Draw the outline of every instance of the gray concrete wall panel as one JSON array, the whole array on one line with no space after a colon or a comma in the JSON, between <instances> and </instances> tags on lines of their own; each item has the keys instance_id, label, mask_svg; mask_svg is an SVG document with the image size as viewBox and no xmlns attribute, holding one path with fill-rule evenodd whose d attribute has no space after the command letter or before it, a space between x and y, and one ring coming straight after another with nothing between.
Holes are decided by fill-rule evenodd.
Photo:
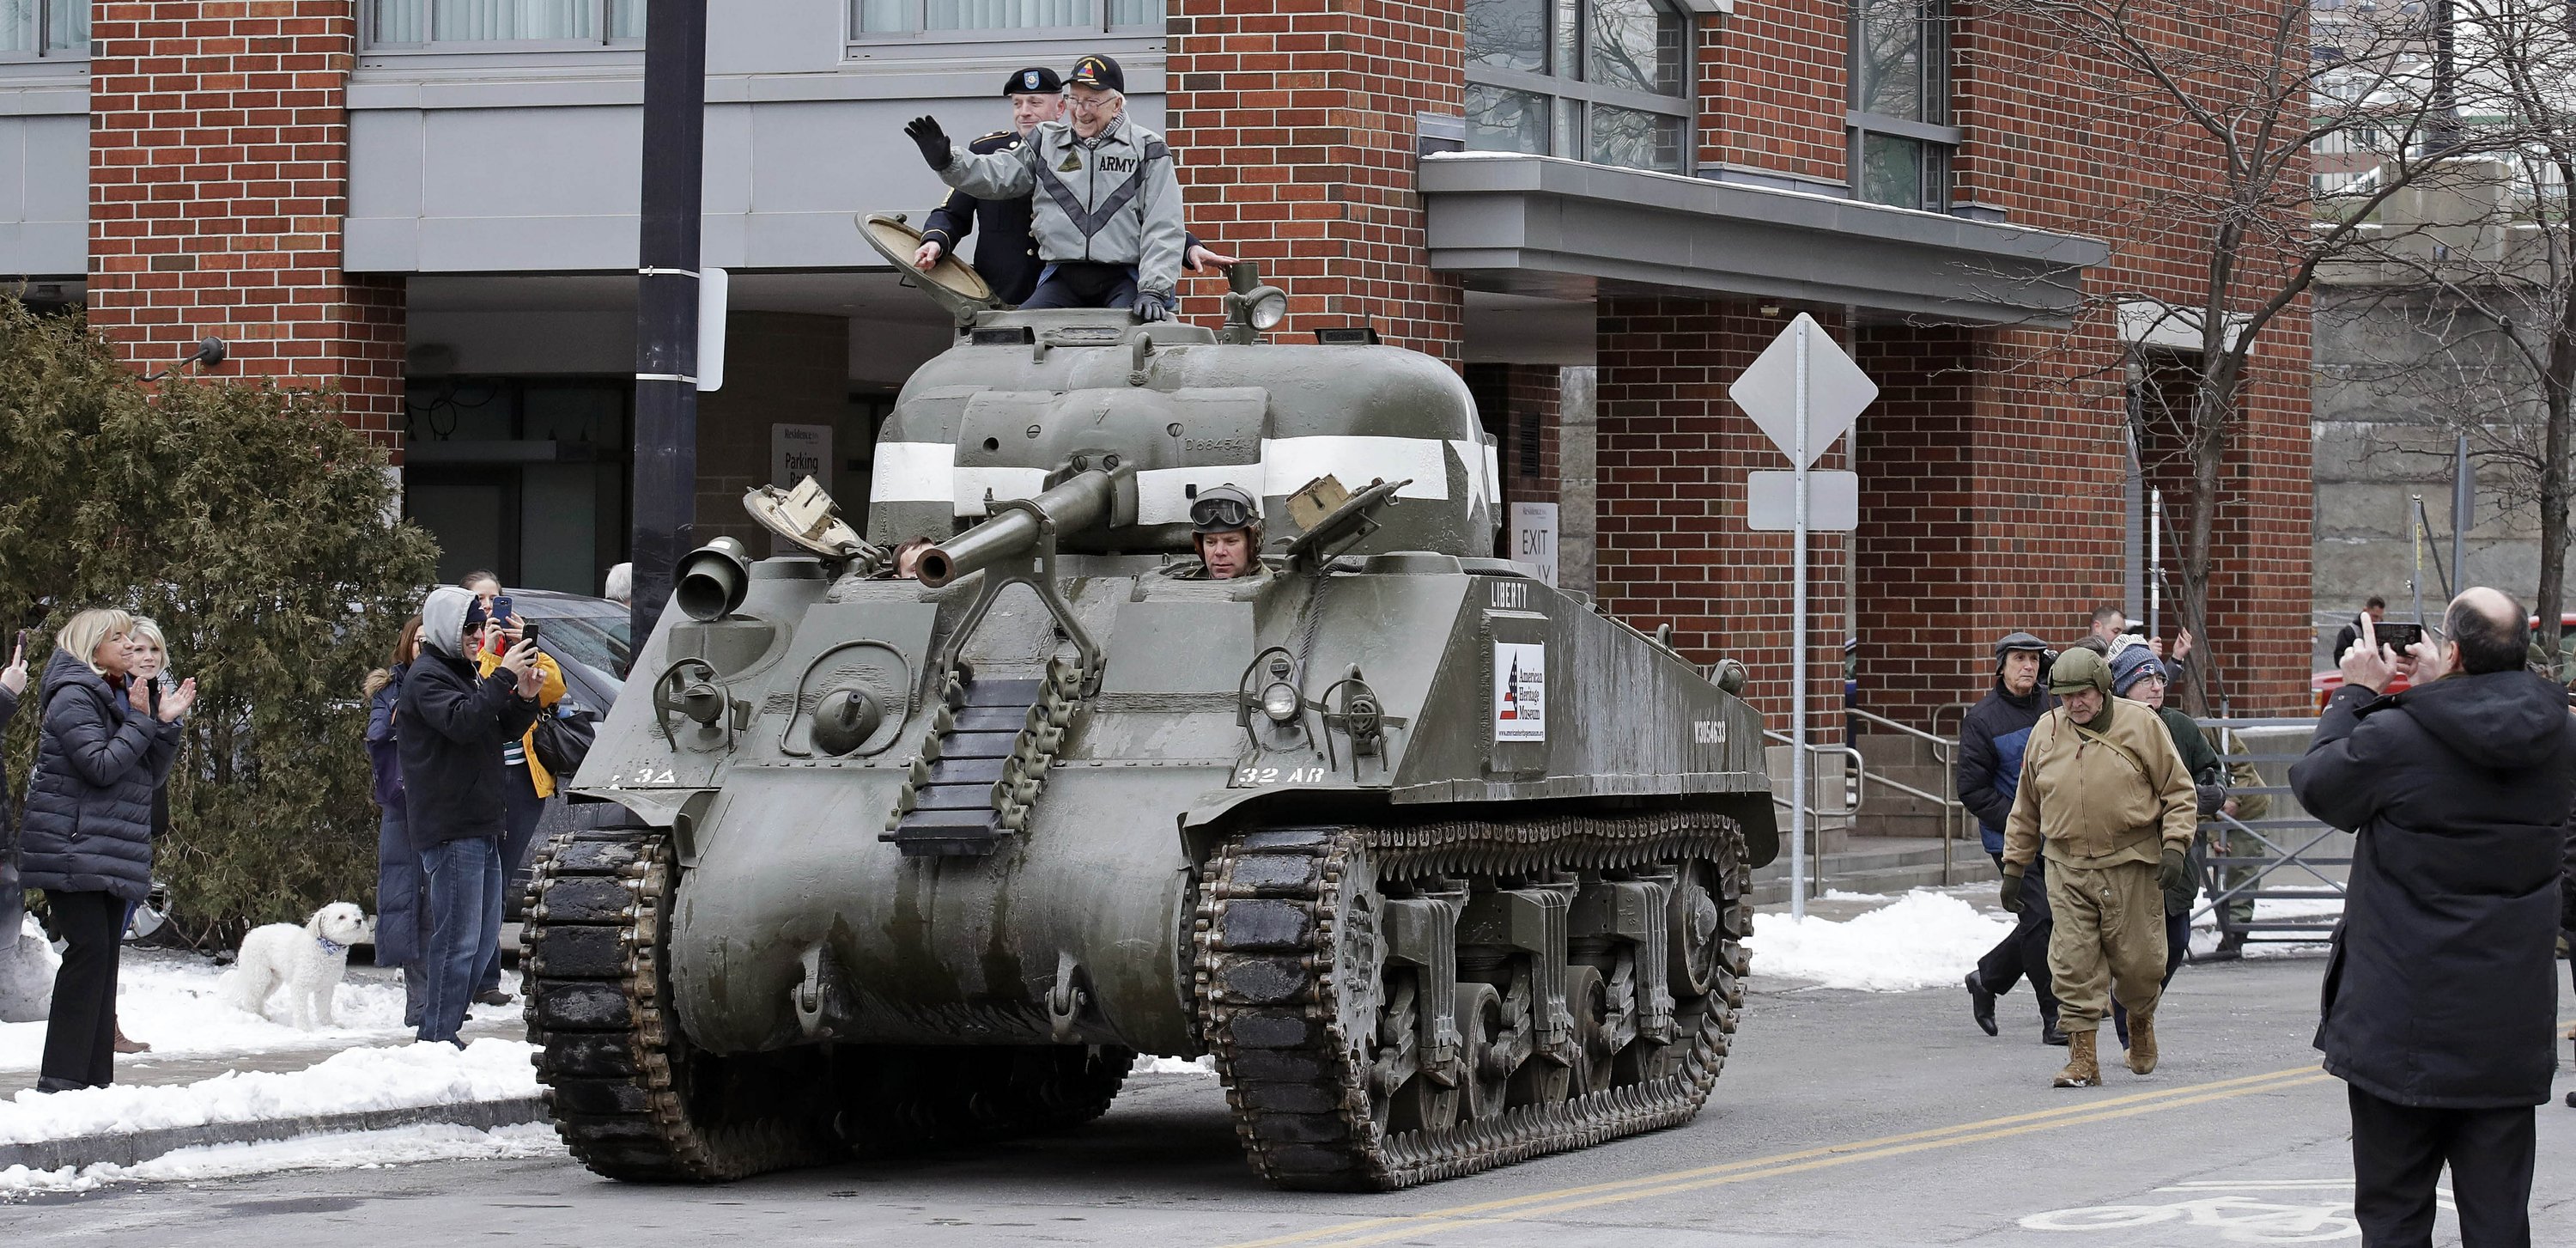
<instances>
[{"instance_id":1,"label":"gray concrete wall panel","mask_svg":"<svg viewBox=\"0 0 2576 1248\"><path fill-rule=\"evenodd\" d=\"M84 274L87 268L88 130L84 112L35 111L32 105L40 101L11 100L13 93L0 89L0 100L16 103L28 111L0 111L0 275L69 277Z\"/></svg>"}]
</instances>

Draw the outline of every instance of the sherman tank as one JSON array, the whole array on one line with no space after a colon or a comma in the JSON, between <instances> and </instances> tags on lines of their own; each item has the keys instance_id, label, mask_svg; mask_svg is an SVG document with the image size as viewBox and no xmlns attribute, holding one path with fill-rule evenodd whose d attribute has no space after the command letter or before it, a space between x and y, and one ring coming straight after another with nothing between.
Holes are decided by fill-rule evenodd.
<instances>
[{"instance_id":1,"label":"sherman tank","mask_svg":"<svg viewBox=\"0 0 2576 1248\"><path fill-rule=\"evenodd\" d=\"M522 941L530 1033L553 1119L576 1158L615 1179L706 1182L853 1156L1067 1129L1104 1113L1139 1054L1210 1058L1252 1169L1281 1187L1370 1190L1441 1179L1687 1121L1722 1070L1743 1002L1748 872L1777 848L1760 717L1739 697L1741 666L1694 667L1667 644L1494 554L1501 500L1493 450L1453 369L1356 328L1277 334L1286 296L1235 269L1223 327L1138 322L1122 311L1005 312L953 266L921 282L960 322L954 345L911 376L879 437L863 531L813 482L746 498L781 553L757 559L731 538L694 552L571 790L625 815L554 839L532 870ZM1261 500L1259 574L1212 581L1191 554L1191 499L1228 483ZM891 256L914 246L899 217L862 222ZM915 580L894 575L898 544L927 538Z\"/></svg>"}]
</instances>

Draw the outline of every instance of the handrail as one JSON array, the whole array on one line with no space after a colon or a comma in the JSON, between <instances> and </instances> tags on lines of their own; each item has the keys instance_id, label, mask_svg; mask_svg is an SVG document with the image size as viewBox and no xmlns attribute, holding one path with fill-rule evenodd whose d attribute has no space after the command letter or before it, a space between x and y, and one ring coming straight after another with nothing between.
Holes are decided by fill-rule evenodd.
<instances>
[{"instance_id":1,"label":"handrail","mask_svg":"<svg viewBox=\"0 0 2576 1248\"><path fill-rule=\"evenodd\" d=\"M1957 743L1954 739L1944 737L1856 707L1845 707L1845 715L1859 718L1871 723L1885 726L1914 737L1940 745L1955 747Z\"/></svg>"},{"instance_id":2,"label":"handrail","mask_svg":"<svg viewBox=\"0 0 2576 1248\"><path fill-rule=\"evenodd\" d=\"M1941 810L1940 822L1944 852L1942 868L1944 886L1955 884L1955 843L1960 837L1960 825L1966 809L1956 796L1956 752L1960 742L1856 707L1846 707L1846 713L1872 724L1880 725L1931 744L1936 762L1943 770L1945 793L1936 795L1869 772L1864 761L1861 768L1863 775L1912 796L1935 803ZM1944 711L1947 707L1934 710L1935 723Z\"/></svg>"}]
</instances>

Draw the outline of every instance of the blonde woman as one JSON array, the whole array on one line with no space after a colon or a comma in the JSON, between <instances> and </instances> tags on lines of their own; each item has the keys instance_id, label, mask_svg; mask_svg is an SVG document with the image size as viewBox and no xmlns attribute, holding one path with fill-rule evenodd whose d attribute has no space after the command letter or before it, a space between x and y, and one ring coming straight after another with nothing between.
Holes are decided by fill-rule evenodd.
<instances>
[{"instance_id":1,"label":"blonde woman","mask_svg":"<svg viewBox=\"0 0 2576 1248\"><path fill-rule=\"evenodd\" d=\"M38 756L26 793L21 858L25 886L45 890L58 932L69 943L54 989L38 1089L45 1092L104 1086L112 1081L117 963L126 904L143 899L151 883L153 794L172 766L183 717L197 696L192 679L154 702L143 681L131 679L133 618L122 610L94 609L76 614L62 629L43 678Z\"/></svg>"},{"instance_id":2,"label":"blonde woman","mask_svg":"<svg viewBox=\"0 0 2576 1248\"><path fill-rule=\"evenodd\" d=\"M132 647L131 678L142 685L157 714L158 702L169 690L169 647L161 626L148 617L136 616L129 637ZM154 790L150 833L156 842L166 837L171 829L167 776ZM152 1051L149 1043L132 1040L121 1031L121 1022L115 1029L114 1050L121 1054L137 1054ZM140 903L128 901L120 935L131 928L133 914Z\"/></svg>"}]
</instances>

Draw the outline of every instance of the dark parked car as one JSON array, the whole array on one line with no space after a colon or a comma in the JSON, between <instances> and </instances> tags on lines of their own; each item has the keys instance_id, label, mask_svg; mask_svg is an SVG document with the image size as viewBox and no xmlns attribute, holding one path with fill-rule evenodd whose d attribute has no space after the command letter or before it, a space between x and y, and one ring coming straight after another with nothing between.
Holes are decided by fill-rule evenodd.
<instances>
[{"instance_id":1,"label":"dark parked car","mask_svg":"<svg viewBox=\"0 0 2576 1248\"><path fill-rule=\"evenodd\" d=\"M631 662L630 615L626 607L609 600L547 591L519 590L511 593L517 615L539 626L539 647L562 668L567 689L561 705L603 722L623 689L623 676ZM569 803L560 791L546 801L532 845L540 847L558 833L579 828L614 826L624 813L615 803ZM528 870L523 862L505 893L506 916L515 921L521 912Z\"/></svg>"}]
</instances>

